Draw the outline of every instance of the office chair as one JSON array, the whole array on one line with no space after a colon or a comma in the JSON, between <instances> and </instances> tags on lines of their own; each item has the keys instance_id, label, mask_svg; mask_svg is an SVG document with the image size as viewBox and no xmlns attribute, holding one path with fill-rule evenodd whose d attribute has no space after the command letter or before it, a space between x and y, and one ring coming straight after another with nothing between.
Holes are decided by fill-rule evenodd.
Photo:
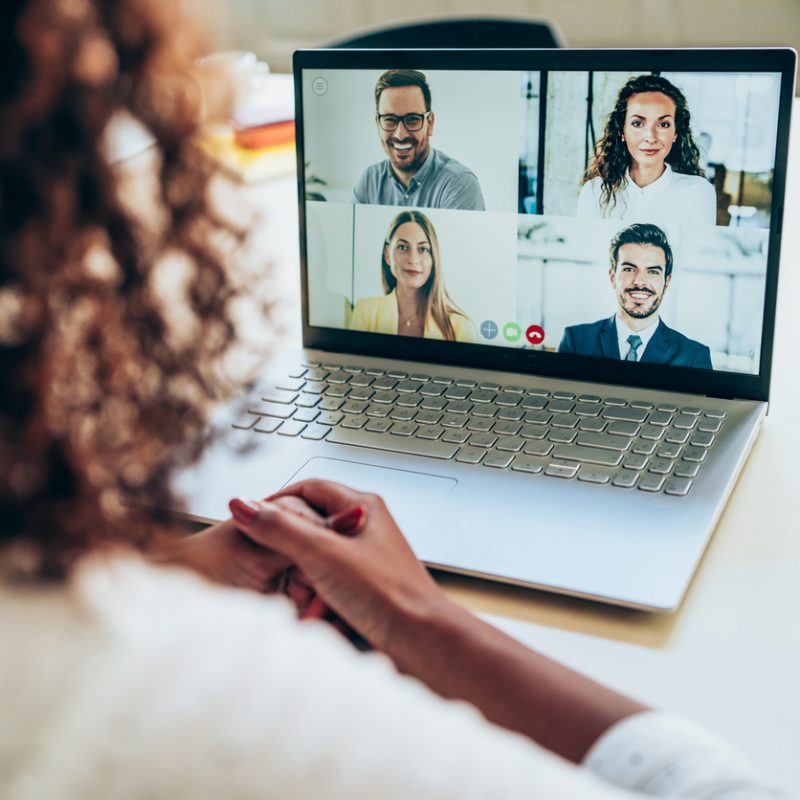
<instances>
[{"instance_id":1,"label":"office chair","mask_svg":"<svg viewBox=\"0 0 800 800\"><path fill-rule=\"evenodd\" d=\"M351 35L330 43L329 47L366 49L459 48L497 48L508 49L531 48L557 48L565 45L558 34L548 23L523 19L503 18L446 18L397 25Z\"/></svg>"}]
</instances>

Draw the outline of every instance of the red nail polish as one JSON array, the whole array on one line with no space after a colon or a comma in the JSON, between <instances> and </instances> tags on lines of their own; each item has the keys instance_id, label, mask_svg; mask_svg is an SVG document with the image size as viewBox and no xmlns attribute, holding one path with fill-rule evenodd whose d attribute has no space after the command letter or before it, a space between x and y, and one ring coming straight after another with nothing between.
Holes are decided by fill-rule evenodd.
<instances>
[{"instance_id":1,"label":"red nail polish","mask_svg":"<svg viewBox=\"0 0 800 800\"><path fill-rule=\"evenodd\" d=\"M258 514L258 508L251 503L236 498L229 501L229 508L235 520L245 525L250 525L255 519Z\"/></svg>"},{"instance_id":2,"label":"red nail polish","mask_svg":"<svg viewBox=\"0 0 800 800\"><path fill-rule=\"evenodd\" d=\"M353 532L360 528L366 515L366 511L363 505L360 505L347 509L334 516L330 521L330 527L334 530L341 533Z\"/></svg>"}]
</instances>

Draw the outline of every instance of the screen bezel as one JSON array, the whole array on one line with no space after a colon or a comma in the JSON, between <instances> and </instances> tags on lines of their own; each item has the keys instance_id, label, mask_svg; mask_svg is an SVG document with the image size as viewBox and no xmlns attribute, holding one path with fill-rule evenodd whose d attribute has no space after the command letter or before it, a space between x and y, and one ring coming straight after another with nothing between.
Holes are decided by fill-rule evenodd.
<instances>
[{"instance_id":1,"label":"screen bezel","mask_svg":"<svg viewBox=\"0 0 800 800\"><path fill-rule=\"evenodd\" d=\"M360 50L324 49L295 51L294 58L303 346L315 349L569 379L668 390L719 397L767 401L769 394L789 136L789 123L795 83L796 52L789 48L765 48L743 49L716 49L422 50ZM595 71L771 72L781 74L781 82L767 264L759 374L750 374L619 361L592 357L470 343L446 342L309 325L304 169L302 69L368 69L383 70L395 68L464 71L498 70Z\"/></svg>"}]
</instances>

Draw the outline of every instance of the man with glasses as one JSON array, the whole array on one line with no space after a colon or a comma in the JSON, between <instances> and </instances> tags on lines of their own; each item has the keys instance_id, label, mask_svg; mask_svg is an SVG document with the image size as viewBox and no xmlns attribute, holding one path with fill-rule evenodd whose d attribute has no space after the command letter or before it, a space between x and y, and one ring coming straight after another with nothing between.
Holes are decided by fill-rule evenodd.
<instances>
[{"instance_id":1,"label":"man with glasses","mask_svg":"<svg viewBox=\"0 0 800 800\"><path fill-rule=\"evenodd\" d=\"M434 128L434 113L431 109L431 91L424 74L414 70L389 70L381 76L375 87L376 123L383 148L388 158L367 168L355 186L354 197L356 203L454 209L484 210L484 203L478 179L471 170L438 150L430 147L429 140Z\"/></svg>"},{"instance_id":2,"label":"man with glasses","mask_svg":"<svg viewBox=\"0 0 800 800\"><path fill-rule=\"evenodd\" d=\"M617 233L611 241L609 252L610 261L609 278L619 307L613 316L593 322L566 327L558 352L570 353L654 364L664 364L712 369L710 350L706 345L691 339L666 325L660 318L658 310L672 278L673 252L666 235L662 229L652 224L633 224Z\"/></svg>"}]
</instances>

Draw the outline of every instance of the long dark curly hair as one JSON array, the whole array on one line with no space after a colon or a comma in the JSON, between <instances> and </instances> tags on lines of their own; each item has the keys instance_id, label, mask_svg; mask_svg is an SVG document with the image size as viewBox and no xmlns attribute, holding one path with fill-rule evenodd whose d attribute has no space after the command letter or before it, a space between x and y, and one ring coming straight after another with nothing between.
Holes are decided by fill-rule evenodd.
<instances>
[{"instance_id":1,"label":"long dark curly hair","mask_svg":"<svg viewBox=\"0 0 800 800\"><path fill-rule=\"evenodd\" d=\"M222 239L231 242L230 229L210 211L206 199L208 168L189 140L200 118L201 94L188 69L201 44L172 0L5 0L0 6L0 401L0 565L7 571L24 570L38 577L62 577L75 557L98 544L117 541L140 544L171 525L164 510L173 502L167 484L180 445L187 461L197 454L209 400L229 391L216 368L235 334L227 309L233 296L223 266ZM109 121L124 111L156 138L151 153L155 179L134 210L117 169L109 163L105 135ZM165 285L172 283L173 295L165 296Z\"/></svg>"},{"instance_id":2,"label":"long dark curly hair","mask_svg":"<svg viewBox=\"0 0 800 800\"><path fill-rule=\"evenodd\" d=\"M602 138L595 145L595 155L584 173L582 184L597 177L601 179L601 206L606 209L613 208L616 201L616 193L625 186L627 172L631 165L631 158L623 137L628 101L633 95L645 92L658 92L672 99L676 106L675 119L675 128L677 139L665 160L676 173L703 176L704 172L700 166L700 151L692 136L690 111L685 97L681 91L668 80L660 76L646 74L629 79L619 91L614 107L607 119Z\"/></svg>"}]
</instances>

